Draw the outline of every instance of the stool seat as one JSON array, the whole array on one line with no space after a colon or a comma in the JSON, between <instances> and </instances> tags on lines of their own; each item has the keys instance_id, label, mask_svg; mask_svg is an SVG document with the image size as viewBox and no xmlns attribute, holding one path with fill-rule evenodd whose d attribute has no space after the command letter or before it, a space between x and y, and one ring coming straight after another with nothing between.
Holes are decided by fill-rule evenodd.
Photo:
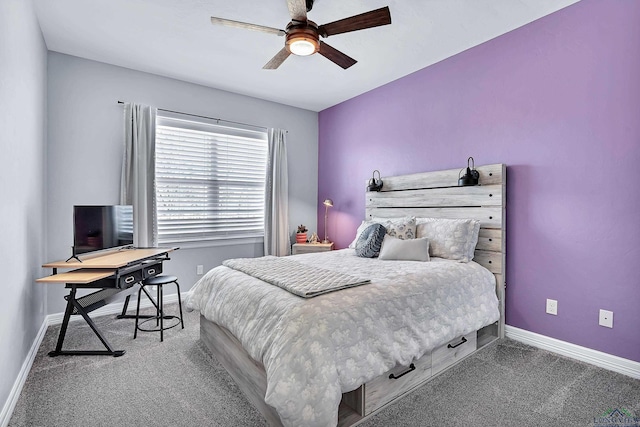
<instances>
[{"instance_id":1,"label":"stool seat","mask_svg":"<svg viewBox=\"0 0 640 427\"><path fill-rule=\"evenodd\" d=\"M138 330L145 332L160 332L160 341L163 342L164 330L172 328L179 325L184 329L183 315L181 301L181 293L177 277L170 275L159 275L150 277L141 282L138 292L138 297L135 320L134 339L137 337ZM165 315L163 309L163 302L164 294L163 285L174 283L177 290L179 309L179 316ZM156 308L156 315L154 316L140 316L140 299L143 292ZM140 325L154 320L156 321L156 329L143 329ZM156 286L156 302L146 289L147 286ZM164 319L174 319L178 322L169 326L165 326ZM139 321L142 317L147 319L139 323Z\"/></svg>"},{"instance_id":2,"label":"stool seat","mask_svg":"<svg viewBox=\"0 0 640 427\"><path fill-rule=\"evenodd\" d=\"M154 286L163 284L167 284L175 282L178 280L176 276L168 275L160 275L156 276L153 276L148 278L144 280L144 285Z\"/></svg>"}]
</instances>

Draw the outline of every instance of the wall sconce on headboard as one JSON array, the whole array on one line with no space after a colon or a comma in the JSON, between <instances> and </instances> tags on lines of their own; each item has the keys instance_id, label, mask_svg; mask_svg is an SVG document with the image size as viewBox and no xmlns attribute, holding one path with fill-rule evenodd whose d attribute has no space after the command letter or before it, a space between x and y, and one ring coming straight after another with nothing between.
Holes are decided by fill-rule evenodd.
<instances>
[{"instance_id":1,"label":"wall sconce on headboard","mask_svg":"<svg viewBox=\"0 0 640 427\"><path fill-rule=\"evenodd\" d=\"M382 189L383 185L383 182L380 177L380 173L378 170L374 170L373 173L372 179L369 180L369 183L367 187L367 191L374 191L378 192ZM375 178L376 171L378 174L378 179Z\"/></svg>"},{"instance_id":2,"label":"wall sconce on headboard","mask_svg":"<svg viewBox=\"0 0 640 427\"><path fill-rule=\"evenodd\" d=\"M460 174L464 169L464 168L460 171L459 175L458 186L473 186L478 185L479 181L479 172L475 169L475 165L473 157L468 157L468 165L466 169L466 173L460 178Z\"/></svg>"}]
</instances>

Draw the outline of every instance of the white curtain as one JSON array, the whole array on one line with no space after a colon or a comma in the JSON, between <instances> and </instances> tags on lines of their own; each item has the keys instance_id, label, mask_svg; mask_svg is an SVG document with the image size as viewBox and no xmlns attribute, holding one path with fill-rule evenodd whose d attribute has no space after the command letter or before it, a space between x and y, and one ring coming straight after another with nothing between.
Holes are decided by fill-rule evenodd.
<instances>
[{"instance_id":1,"label":"white curtain","mask_svg":"<svg viewBox=\"0 0 640 427\"><path fill-rule=\"evenodd\" d=\"M157 242L156 212L155 199L155 134L157 109L145 105L130 103L125 103L124 112L124 151L121 182L121 204L133 205L134 215L134 246L142 248L156 246Z\"/></svg>"},{"instance_id":2,"label":"white curtain","mask_svg":"<svg viewBox=\"0 0 640 427\"><path fill-rule=\"evenodd\" d=\"M269 148L266 183L265 188L265 224L264 251L265 255L287 256L290 252L290 245L288 217L288 180L286 138L286 131L279 129L269 129Z\"/></svg>"}]
</instances>

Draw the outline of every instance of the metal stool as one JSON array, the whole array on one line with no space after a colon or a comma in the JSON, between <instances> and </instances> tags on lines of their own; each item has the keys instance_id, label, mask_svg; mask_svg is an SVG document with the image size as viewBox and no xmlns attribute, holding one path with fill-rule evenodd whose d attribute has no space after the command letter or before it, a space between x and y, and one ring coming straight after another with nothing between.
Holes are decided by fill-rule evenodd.
<instances>
[{"instance_id":1,"label":"metal stool","mask_svg":"<svg viewBox=\"0 0 640 427\"><path fill-rule=\"evenodd\" d=\"M176 276L164 275L157 275L159 276L150 277L146 279L140 284L140 288L138 292L138 297L135 320L134 340L137 336L137 331L150 332L160 331L161 343L163 340L163 331L174 327L181 323L183 330L184 328L183 316L180 293L180 288ZM175 316L171 315L165 316L163 312L163 285L173 283L176 285L178 294L179 312L180 316ZM141 292L144 292L156 308L156 316L152 316L139 323L140 313L139 315L140 306ZM147 286L157 286L157 303L146 289ZM152 320L156 320L156 329L145 329L139 326ZM164 319L177 319L179 321L172 325L164 327Z\"/></svg>"}]
</instances>

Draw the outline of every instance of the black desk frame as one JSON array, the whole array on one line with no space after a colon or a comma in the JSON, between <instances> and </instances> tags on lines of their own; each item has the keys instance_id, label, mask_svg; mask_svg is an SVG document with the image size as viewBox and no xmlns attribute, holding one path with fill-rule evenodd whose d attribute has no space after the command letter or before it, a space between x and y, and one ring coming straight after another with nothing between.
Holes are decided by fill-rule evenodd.
<instances>
[{"instance_id":1,"label":"black desk frame","mask_svg":"<svg viewBox=\"0 0 640 427\"><path fill-rule=\"evenodd\" d=\"M167 252L137 260L115 270L112 276L86 284L67 283L65 287L70 289L69 294L64 297L67 302L65 311L55 350L48 352L49 357L64 355L74 356L79 355L104 355L119 357L125 354L125 350L114 350L110 344L94 323L88 313L106 305L115 295L140 283L143 278L143 270L148 263L158 264L170 259ZM107 350L63 350L64 341L71 315L82 315L82 317L102 343ZM122 278L128 274L134 274L139 273L140 280L127 283L125 287L119 287ZM86 288L99 289L99 290L76 299L77 290ZM133 318L136 316L125 315L130 295L127 295L122 314L116 318ZM53 268L53 275L57 274L57 268ZM152 303L157 307L157 303L151 299Z\"/></svg>"}]
</instances>

